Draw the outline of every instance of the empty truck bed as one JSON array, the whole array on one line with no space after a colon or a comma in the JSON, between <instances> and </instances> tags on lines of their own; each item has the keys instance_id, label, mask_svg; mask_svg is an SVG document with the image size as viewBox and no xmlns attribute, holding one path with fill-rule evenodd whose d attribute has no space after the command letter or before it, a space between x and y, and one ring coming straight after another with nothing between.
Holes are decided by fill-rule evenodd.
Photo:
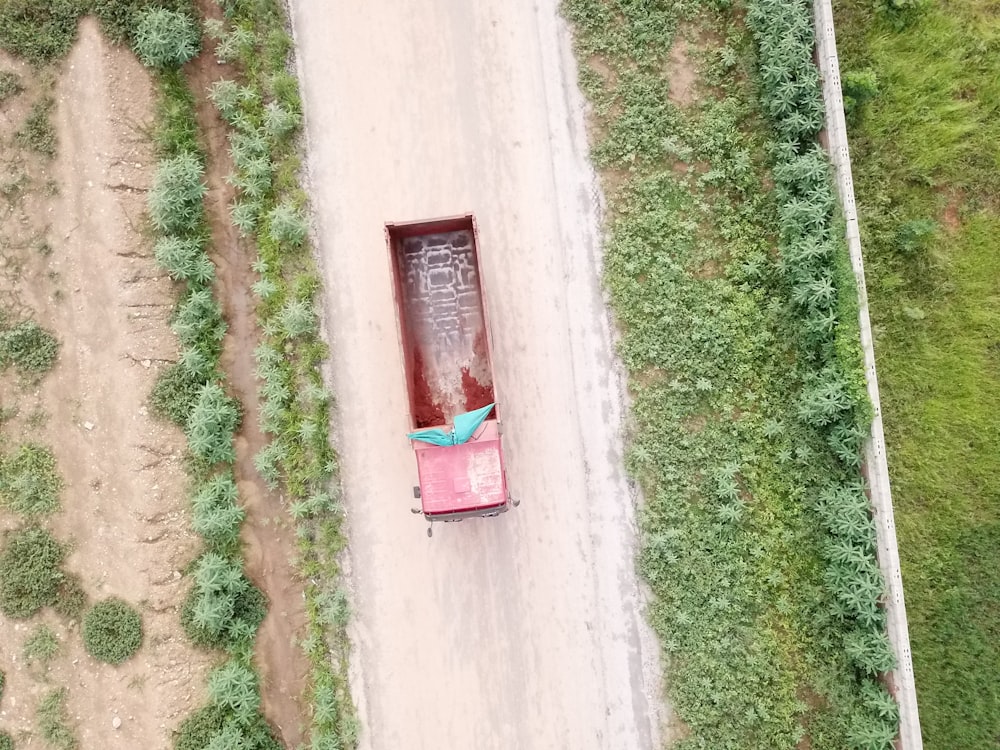
<instances>
[{"instance_id":1,"label":"empty truck bed","mask_svg":"<svg viewBox=\"0 0 1000 750\"><path fill-rule=\"evenodd\" d=\"M389 244L397 287L397 302L400 307L403 350L414 425L419 428L449 424L455 414L485 406L494 400L474 229L471 216L458 219L403 225L388 225Z\"/></svg>"}]
</instances>

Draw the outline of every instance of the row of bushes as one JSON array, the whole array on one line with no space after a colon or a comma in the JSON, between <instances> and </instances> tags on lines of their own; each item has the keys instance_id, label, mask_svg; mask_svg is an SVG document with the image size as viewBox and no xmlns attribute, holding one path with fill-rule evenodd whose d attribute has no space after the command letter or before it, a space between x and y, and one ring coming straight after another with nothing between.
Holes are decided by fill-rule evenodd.
<instances>
[{"instance_id":1,"label":"row of bushes","mask_svg":"<svg viewBox=\"0 0 1000 750\"><path fill-rule=\"evenodd\" d=\"M311 739L314 747L352 747L356 742L357 727L346 682L348 601L338 582L337 556L343 545L336 480L337 462L328 440L330 395L322 380L320 367L328 351L320 338L315 300L321 285L309 250L306 198L298 183L300 168L297 137L302 118L297 82L290 72L292 45L282 4L272 1L223 0L224 22L208 22L208 33L216 39L215 57L238 67L240 79L215 81L209 95L230 128L228 137L235 170L227 179L239 192L231 210L232 223L244 234L255 238L258 256L253 268L260 276L254 285L263 337L255 352L261 399L259 422L272 441L254 458L258 471L272 487L284 485L299 542L298 568L306 581L308 631L302 645L312 665L309 692L312 711Z\"/></svg>"},{"instance_id":2,"label":"row of bushes","mask_svg":"<svg viewBox=\"0 0 1000 750\"><path fill-rule=\"evenodd\" d=\"M855 282L848 263L842 223L834 220L837 208L828 158L816 141L824 124L822 90L813 57L815 43L812 4L804 0L754 0L748 4L747 23L757 43L761 103L778 137L773 156L773 172L780 216L778 247L788 294L801 319L800 350L808 364L798 408L800 418L825 438L838 464L819 482L806 487L805 497L827 533L825 582L839 607L833 616L842 627L843 649L855 667L864 711L855 721L848 739L853 748L889 748L898 730L898 710L877 678L896 665L886 634L886 619L880 603L886 589L877 563L874 521L860 474L863 441L869 430L871 411L862 376Z\"/></svg>"},{"instance_id":3,"label":"row of bushes","mask_svg":"<svg viewBox=\"0 0 1000 750\"><path fill-rule=\"evenodd\" d=\"M137 15L134 37L137 54L146 65L157 70L160 85L159 126L154 138L160 156L148 202L150 217L158 235L153 249L157 262L175 280L185 285L170 324L181 346L180 360L163 371L150 396L155 411L184 428L191 456L193 528L204 538L205 550L191 565L193 584L182 607L181 622L191 641L202 647L225 650L230 658L210 674L208 689L210 704L183 721L174 738L176 748L243 747L253 750L275 750L281 746L261 714L259 684L252 662L255 636L266 613L266 597L245 575L239 535L243 514L231 465L235 462L234 436L242 417L241 406L226 391L219 361L226 325L212 288L216 271L207 254L210 238L203 201L207 188L204 179L204 158L198 142L194 100L180 69L200 48L200 31L191 8L184 12L155 7Z\"/></svg>"}]
</instances>

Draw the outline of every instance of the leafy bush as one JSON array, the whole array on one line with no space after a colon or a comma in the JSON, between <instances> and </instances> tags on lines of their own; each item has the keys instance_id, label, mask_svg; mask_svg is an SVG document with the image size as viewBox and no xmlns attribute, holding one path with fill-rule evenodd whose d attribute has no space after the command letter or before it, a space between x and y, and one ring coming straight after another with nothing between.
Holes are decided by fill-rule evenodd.
<instances>
[{"instance_id":1,"label":"leafy bush","mask_svg":"<svg viewBox=\"0 0 1000 750\"><path fill-rule=\"evenodd\" d=\"M262 592L247 579L244 573L241 560L228 558L220 554L209 552L200 557L195 566L195 584L183 606L181 619L186 632L194 643L201 646L237 648L251 642L266 613L266 601Z\"/></svg>"},{"instance_id":2,"label":"leafy bush","mask_svg":"<svg viewBox=\"0 0 1000 750\"><path fill-rule=\"evenodd\" d=\"M32 321L24 321L11 328L0 332L0 370L12 365L26 373L42 373L50 370L56 359L59 347L58 342L53 335Z\"/></svg>"},{"instance_id":3,"label":"leafy bush","mask_svg":"<svg viewBox=\"0 0 1000 750\"><path fill-rule=\"evenodd\" d=\"M6 732L0 730L0 750L14 750L14 745L12 737Z\"/></svg>"},{"instance_id":4,"label":"leafy bush","mask_svg":"<svg viewBox=\"0 0 1000 750\"><path fill-rule=\"evenodd\" d=\"M150 67L170 68L182 65L196 55L200 47L200 36L197 24L189 15L160 8L150 8L140 14L135 33L135 51L144 64Z\"/></svg>"},{"instance_id":5,"label":"leafy bush","mask_svg":"<svg viewBox=\"0 0 1000 750\"><path fill-rule=\"evenodd\" d=\"M16 453L10 456L0 456L0 499L10 508L21 515L30 516L48 514L56 510L59 504L59 493L62 487L62 482L56 470L56 462L51 450L44 446L29 443L21 446Z\"/></svg>"},{"instance_id":6,"label":"leafy bush","mask_svg":"<svg viewBox=\"0 0 1000 750\"><path fill-rule=\"evenodd\" d=\"M120 664L133 656L141 646L143 635L141 616L135 609L121 599L111 598L95 604L85 616L82 629L84 644L87 650L94 658L109 664Z\"/></svg>"},{"instance_id":7,"label":"leafy bush","mask_svg":"<svg viewBox=\"0 0 1000 750\"><path fill-rule=\"evenodd\" d=\"M195 456L210 464L221 462L231 463L236 459L233 444L233 434L240 421L240 413L237 402L226 394L221 385L214 383L207 383L202 388L191 412L186 429L190 449Z\"/></svg>"},{"instance_id":8,"label":"leafy bush","mask_svg":"<svg viewBox=\"0 0 1000 750\"><path fill-rule=\"evenodd\" d=\"M56 132L51 120L51 113L55 104L54 100L49 97L45 97L34 104L22 127L16 134L17 141L21 144L48 157L52 157L56 153L57 139Z\"/></svg>"},{"instance_id":9,"label":"leafy bush","mask_svg":"<svg viewBox=\"0 0 1000 750\"><path fill-rule=\"evenodd\" d=\"M878 80L876 73L869 69L858 71L845 71L842 77L842 83L843 101L845 114L849 119L854 120L860 115L865 105L879 93Z\"/></svg>"},{"instance_id":10,"label":"leafy bush","mask_svg":"<svg viewBox=\"0 0 1000 750\"><path fill-rule=\"evenodd\" d=\"M253 670L235 660L231 659L224 665L210 674L208 685L210 701L232 715L240 724L248 723L257 712L260 704L260 696L257 677Z\"/></svg>"},{"instance_id":11,"label":"leafy bush","mask_svg":"<svg viewBox=\"0 0 1000 750\"><path fill-rule=\"evenodd\" d=\"M40 733L44 740L58 750L75 750L78 746L78 741L73 730L69 725L65 702L68 691L64 688L58 688L48 692L37 708L37 719Z\"/></svg>"},{"instance_id":12,"label":"leafy bush","mask_svg":"<svg viewBox=\"0 0 1000 750\"><path fill-rule=\"evenodd\" d=\"M60 567L65 555L65 550L45 529L33 527L9 533L0 556L0 610L10 619L26 619L44 607L55 603L59 587L64 577Z\"/></svg>"},{"instance_id":13,"label":"leafy bush","mask_svg":"<svg viewBox=\"0 0 1000 750\"><path fill-rule=\"evenodd\" d=\"M245 515L244 510L237 505L238 493L235 481L231 472L226 472L215 476L200 487L192 500L193 512L192 524L196 531L217 549L224 552L238 549L240 527Z\"/></svg>"},{"instance_id":14,"label":"leafy bush","mask_svg":"<svg viewBox=\"0 0 1000 750\"><path fill-rule=\"evenodd\" d=\"M305 219L300 210L290 203L284 202L277 205L268 215L270 237L276 242L288 244L295 247L301 246L305 240L308 232L308 226Z\"/></svg>"},{"instance_id":15,"label":"leafy bush","mask_svg":"<svg viewBox=\"0 0 1000 750\"><path fill-rule=\"evenodd\" d=\"M155 257L159 265L164 268L173 279L193 282L202 285L208 284L214 279L215 267L204 251L204 243L200 238L182 237L169 235L157 240L154 250Z\"/></svg>"},{"instance_id":16,"label":"leafy bush","mask_svg":"<svg viewBox=\"0 0 1000 750\"><path fill-rule=\"evenodd\" d=\"M282 750L282 746L275 737L267 723L259 713L254 714L246 723L240 723L220 706L211 704L201 708L185 720L174 735L174 750L205 750L209 748L240 748L244 750Z\"/></svg>"},{"instance_id":17,"label":"leafy bush","mask_svg":"<svg viewBox=\"0 0 1000 750\"><path fill-rule=\"evenodd\" d=\"M193 372L182 362L171 365L161 372L150 394L150 404L155 414L170 420L181 427L185 427L190 414L206 379Z\"/></svg>"},{"instance_id":18,"label":"leafy bush","mask_svg":"<svg viewBox=\"0 0 1000 750\"><path fill-rule=\"evenodd\" d=\"M45 624L39 624L24 643L24 657L27 662L38 661L45 667L58 653L60 649L60 643L54 631Z\"/></svg>"},{"instance_id":19,"label":"leafy bush","mask_svg":"<svg viewBox=\"0 0 1000 750\"><path fill-rule=\"evenodd\" d=\"M171 325L182 346L192 348L199 348L210 354L213 359L217 356L221 348L221 343L226 331L226 325L219 304L213 297L210 289L199 289L190 292L178 306Z\"/></svg>"},{"instance_id":20,"label":"leafy bush","mask_svg":"<svg viewBox=\"0 0 1000 750\"><path fill-rule=\"evenodd\" d=\"M204 168L202 163L194 153L185 152L163 160L159 163L149 196L149 207L152 222L160 231L170 233L183 233L195 229L203 214L202 200L208 188L203 181Z\"/></svg>"}]
</instances>

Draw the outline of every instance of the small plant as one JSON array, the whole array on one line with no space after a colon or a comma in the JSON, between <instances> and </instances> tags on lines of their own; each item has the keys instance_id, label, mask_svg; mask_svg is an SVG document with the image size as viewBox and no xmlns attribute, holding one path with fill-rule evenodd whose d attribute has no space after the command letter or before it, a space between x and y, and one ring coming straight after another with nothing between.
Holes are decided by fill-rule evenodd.
<instances>
[{"instance_id":1,"label":"small plant","mask_svg":"<svg viewBox=\"0 0 1000 750\"><path fill-rule=\"evenodd\" d=\"M10 619L26 619L44 607L55 603L58 591L64 577L60 567L66 551L46 530L34 526L10 533L0 556L0 610Z\"/></svg>"},{"instance_id":2,"label":"small plant","mask_svg":"<svg viewBox=\"0 0 1000 750\"><path fill-rule=\"evenodd\" d=\"M47 668L49 662L59 653L60 645L58 638L53 630L44 624L39 624L25 641L23 653L26 661L40 663L43 669Z\"/></svg>"},{"instance_id":3,"label":"small plant","mask_svg":"<svg viewBox=\"0 0 1000 750\"><path fill-rule=\"evenodd\" d=\"M23 87L20 77L15 73L11 71L0 71L0 106L8 99L18 95L23 91Z\"/></svg>"},{"instance_id":4,"label":"small plant","mask_svg":"<svg viewBox=\"0 0 1000 750\"><path fill-rule=\"evenodd\" d=\"M57 688L48 693L39 704L37 711L37 718L40 734L45 741L58 750L75 750L78 746L78 741L73 730L69 725L65 703L68 692L66 688Z\"/></svg>"},{"instance_id":5,"label":"small plant","mask_svg":"<svg viewBox=\"0 0 1000 750\"><path fill-rule=\"evenodd\" d=\"M24 516L35 516L53 513L59 506L59 494L63 484L56 470L56 462L51 450L44 446L29 443L21 446L14 455L5 457L0 456L0 500L11 509Z\"/></svg>"},{"instance_id":6,"label":"small plant","mask_svg":"<svg viewBox=\"0 0 1000 750\"><path fill-rule=\"evenodd\" d=\"M843 101L845 114L849 119L854 120L861 114L865 105L879 93L878 79L876 73L869 69L858 71L847 71L843 74L842 81Z\"/></svg>"},{"instance_id":7,"label":"small plant","mask_svg":"<svg viewBox=\"0 0 1000 750\"><path fill-rule=\"evenodd\" d=\"M14 745L12 737L6 732L0 730L0 750L14 750Z\"/></svg>"},{"instance_id":8,"label":"small plant","mask_svg":"<svg viewBox=\"0 0 1000 750\"><path fill-rule=\"evenodd\" d=\"M169 68L179 67L196 55L200 47L200 36L197 24L189 15L162 8L149 8L140 14L135 33L135 51L144 64L150 67Z\"/></svg>"},{"instance_id":9,"label":"small plant","mask_svg":"<svg viewBox=\"0 0 1000 750\"><path fill-rule=\"evenodd\" d=\"M11 328L0 332L0 370L12 365L25 373L38 374L43 373L51 369L57 357L59 344L53 335L32 321L24 321Z\"/></svg>"},{"instance_id":10,"label":"small plant","mask_svg":"<svg viewBox=\"0 0 1000 750\"><path fill-rule=\"evenodd\" d=\"M87 596L78 575L64 572L63 577L58 589L56 602L52 606L58 614L73 621L78 621L87 605Z\"/></svg>"},{"instance_id":11,"label":"small plant","mask_svg":"<svg viewBox=\"0 0 1000 750\"><path fill-rule=\"evenodd\" d=\"M45 97L34 104L21 129L16 136L19 143L48 157L55 156L57 141L56 131L51 121L51 114L55 104L54 100L49 97Z\"/></svg>"},{"instance_id":12,"label":"small plant","mask_svg":"<svg viewBox=\"0 0 1000 750\"><path fill-rule=\"evenodd\" d=\"M126 602L116 598L111 598L95 604L86 615L83 622L83 638L86 649L94 658L109 664L120 664L133 656L141 645L143 637L142 622L140 614Z\"/></svg>"}]
</instances>

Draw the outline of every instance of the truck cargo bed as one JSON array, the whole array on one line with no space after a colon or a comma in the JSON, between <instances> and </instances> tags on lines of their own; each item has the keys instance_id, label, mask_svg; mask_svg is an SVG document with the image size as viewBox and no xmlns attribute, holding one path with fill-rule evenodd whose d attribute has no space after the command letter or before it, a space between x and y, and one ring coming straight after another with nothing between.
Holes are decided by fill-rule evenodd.
<instances>
[{"instance_id":1,"label":"truck cargo bed","mask_svg":"<svg viewBox=\"0 0 1000 750\"><path fill-rule=\"evenodd\" d=\"M476 409L491 403L494 397L476 249L475 232L471 217L415 224L386 225L400 309L404 355L413 420L417 428L449 424L455 414Z\"/></svg>"}]
</instances>

